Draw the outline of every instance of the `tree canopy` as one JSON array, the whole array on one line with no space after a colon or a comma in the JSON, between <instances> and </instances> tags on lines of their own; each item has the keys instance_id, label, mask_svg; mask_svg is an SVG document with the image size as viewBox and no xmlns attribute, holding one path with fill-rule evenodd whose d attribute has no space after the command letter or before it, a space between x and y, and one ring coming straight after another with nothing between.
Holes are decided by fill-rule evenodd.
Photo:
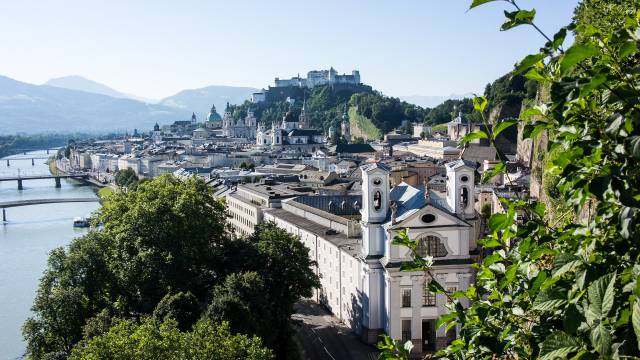
<instances>
[{"instance_id":1,"label":"tree canopy","mask_svg":"<svg viewBox=\"0 0 640 360\"><path fill-rule=\"evenodd\" d=\"M91 339L105 334L116 323L121 324L117 331L95 341L96 346L129 333L160 331L147 323L147 316L158 324L169 323L166 336L186 336L209 307L206 318L216 322L205 326L217 328L222 321L230 321L233 329L266 337L262 343L280 355L290 341L288 320L293 310L293 303L301 296L308 296L319 281L312 270L307 250L297 238L269 224L262 225L256 234L246 239L230 239L225 225L226 213L223 203L213 198L211 188L198 178L178 179L170 175L164 175L146 182L127 192L118 191L109 196L98 214L102 227L72 241L66 249L58 248L51 253L32 308L34 315L24 323L23 331L27 344L27 354L34 359L44 359L55 354L68 355L77 344L91 344ZM233 289L252 287L262 283L263 293L241 299L249 309L260 309L279 325L275 327L264 324L249 329L240 325L226 294Z\"/></svg>"},{"instance_id":2,"label":"tree canopy","mask_svg":"<svg viewBox=\"0 0 640 360\"><path fill-rule=\"evenodd\" d=\"M133 320L120 320L104 334L94 337L74 348L68 360L94 360L101 359L124 360L154 360L158 359L171 360L196 359L206 360L210 359L233 360L239 359L258 360L265 360L274 359L271 351L263 346L260 338L238 334L232 335L227 323L214 323L205 319L198 321L191 331L180 331L177 321L170 319L158 324L151 318L146 318L140 322Z\"/></svg>"}]
</instances>

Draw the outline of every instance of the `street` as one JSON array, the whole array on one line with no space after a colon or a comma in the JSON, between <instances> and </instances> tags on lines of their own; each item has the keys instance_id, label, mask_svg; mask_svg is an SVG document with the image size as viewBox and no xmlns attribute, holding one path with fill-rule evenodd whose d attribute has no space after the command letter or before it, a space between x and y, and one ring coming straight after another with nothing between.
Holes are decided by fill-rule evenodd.
<instances>
[{"instance_id":1,"label":"street","mask_svg":"<svg viewBox=\"0 0 640 360\"><path fill-rule=\"evenodd\" d=\"M362 343L354 333L326 310L316 303L308 300L301 300L295 306L296 313L292 316L295 324L294 328L296 332L295 337L296 341L302 348L302 358L313 360L340 360L344 359L367 360L377 359L378 352L374 347Z\"/></svg>"}]
</instances>

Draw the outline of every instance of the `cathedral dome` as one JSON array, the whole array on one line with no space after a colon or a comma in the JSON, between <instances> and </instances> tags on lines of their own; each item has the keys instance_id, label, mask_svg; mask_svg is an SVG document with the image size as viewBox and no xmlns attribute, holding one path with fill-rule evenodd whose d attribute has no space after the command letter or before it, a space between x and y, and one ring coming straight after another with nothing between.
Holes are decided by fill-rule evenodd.
<instances>
[{"instance_id":1,"label":"cathedral dome","mask_svg":"<svg viewBox=\"0 0 640 360\"><path fill-rule=\"evenodd\" d=\"M221 116L216 112L216 108L213 104L209 114L207 118L208 121L212 122L221 120ZM227 102L227 106L228 108L228 104Z\"/></svg>"}]
</instances>

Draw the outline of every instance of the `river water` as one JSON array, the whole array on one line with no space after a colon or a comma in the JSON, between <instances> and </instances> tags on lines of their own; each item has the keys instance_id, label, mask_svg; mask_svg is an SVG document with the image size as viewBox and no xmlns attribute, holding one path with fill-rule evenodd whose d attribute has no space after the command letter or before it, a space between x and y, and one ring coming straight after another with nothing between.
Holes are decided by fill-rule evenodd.
<instances>
[{"instance_id":1,"label":"river water","mask_svg":"<svg viewBox=\"0 0 640 360\"><path fill-rule=\"evenodd\" d=\"M7 208L7 223L3 224L0 217L0 360L21 358L25 350L25 345L21 332L22 323L31 315L30 310L36 291L39 280L46 266L48 254L54 248L67 245L73 238L83 235L88 230L72 228L73 217L86 216L99 207L99 203L60 203ZM61 188L55 188L55 183L53 179L23 181L24 190L17 190L17 181L0 182L0 202L25 199L91 197L95 196L95 188L85 185L73 180L62 180ZM45 151L37 151L26 154L9 156L10 159L21 158L25 160L11 160L8 168L4 157L0 162L0 177L24 175L49 174L49 168L44 159L35 160L35 166L31 164L30 156L47 156Z\"/></svg>"}]
</instances>

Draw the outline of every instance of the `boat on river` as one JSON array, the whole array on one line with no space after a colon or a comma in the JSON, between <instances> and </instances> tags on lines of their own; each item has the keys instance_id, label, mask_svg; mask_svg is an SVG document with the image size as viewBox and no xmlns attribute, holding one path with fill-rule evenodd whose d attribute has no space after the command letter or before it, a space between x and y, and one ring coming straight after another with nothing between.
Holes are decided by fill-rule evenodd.
<instances>
[{"instance_id":1,"label":"boat on river","mask_svg":"<svg viewBox=\"0 0 640 360\"><path fill-rule=\"evenodd\" d=\"M73 227L82 228L90 227L90 224L89 219L88 219L84 217L75 217L73 223Z\"/></svg>"}]
</instances>

